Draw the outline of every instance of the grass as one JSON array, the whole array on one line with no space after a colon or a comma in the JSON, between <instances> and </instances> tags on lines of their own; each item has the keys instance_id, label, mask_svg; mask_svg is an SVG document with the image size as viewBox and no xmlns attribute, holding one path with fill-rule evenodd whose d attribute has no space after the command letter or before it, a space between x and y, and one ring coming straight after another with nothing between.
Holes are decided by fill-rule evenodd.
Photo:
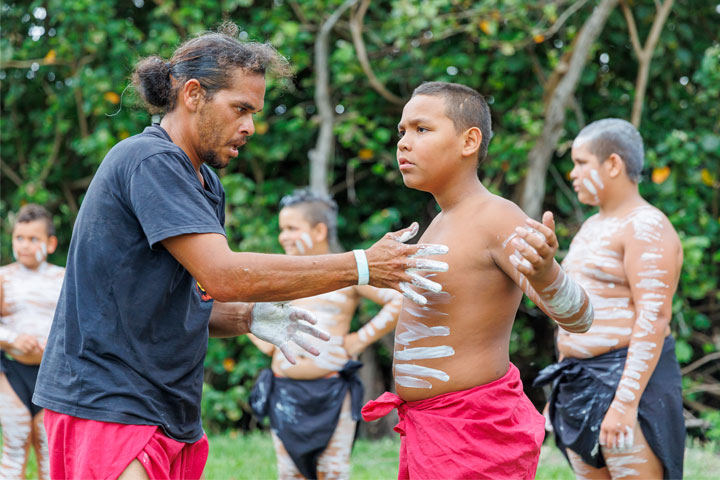
<instances>
[{"instance_id":1,"label":"grass","mask_svg":"<svg viewBox=\"0 0 720 480\"><path fill-rule=\"evenodd\" d=\"M205 471L205 476L208 480L277 479L273 446L269 435L261 432L246 435L240 434L220 435L210 437L210 454ZM352 469L351 478L359 480L389 480L397 478L399 439L395 438L377 441L357 440L352 456ZM720 457L711 448L689 443L686 449L684 480L709 480L718 478L720 470ZM540 480L574 480L574 476L563 455L551 442L547 441L542 449L536 478Z\"/></svg>"},{"instance_id":2,"label":"grass","mask_svg":"<svg viewBox=\"0 0 720 480\"><path fill-rule=\"evenodd\" d=\"M255 432L250 434L242 434L234 433L210 436L210 452L205 471L205 479L210 480L261 480L277 478L273 445L269 433ZM389 480L397 478L399 439L396 437L377 441L358 439L353 450L351 476L352 480ZM689 480L712 480L717 478L720 471L720 457L717 453L717 446L703 446L696 442L689 442L686 449L684 479ZM547 441L542 449L536 478L540 480L574 480L574 476L564 457L552 442ZM31 450L26 479L38 478L34 454Z\"/></svg>"}]
</instances>

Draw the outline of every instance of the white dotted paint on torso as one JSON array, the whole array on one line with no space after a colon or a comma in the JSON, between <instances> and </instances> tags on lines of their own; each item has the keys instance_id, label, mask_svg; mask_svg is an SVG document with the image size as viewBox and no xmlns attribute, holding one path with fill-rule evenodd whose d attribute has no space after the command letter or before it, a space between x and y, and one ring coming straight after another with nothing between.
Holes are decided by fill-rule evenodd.
<instances>
[{"instance_id":1,"label":"white dotted paint on torso","mask_svg":"<svg viewBox=\"0 0 720 480\"><path fill-rule=\"evenodd\" d=\"M602 353L623 344L627 344L636 321L645 329L651 329L653 321L657 319L657 309L665 298L643 298L643 305L633 305L630 286L625 273L619 238L630 228L634 239L648 244L641 258L643 270L640 274L642 279L637 287L641 288L660 289L668 287L654 277L665 273L654 264L654 260L661 257L657 242L661 237L663 225L663 215L653 207L644 206L635 209L622 218L611 217L602 219L597 215L588 219L575 237L563 264L565 271L586 290L594 307L595 316L591 329L583 334L573 334L560 330L557 343L565 355L586 358Z\"/></svg>"},{"instance_id":2,"label":"white dotted paint on torso","mask_svg":"<svg viewBox=\"0 0 720 480\"><path fill-rule=\"evenodd\" d=\"M62 286L65 269L45 262L36 269L32 271L17 262L0 268L0 274L3 278L3 286L4 300L8 307L9 315L0 317L1 336L24 334L33 335L44 344L50 329Z\"/></svg>"}]
</instances>

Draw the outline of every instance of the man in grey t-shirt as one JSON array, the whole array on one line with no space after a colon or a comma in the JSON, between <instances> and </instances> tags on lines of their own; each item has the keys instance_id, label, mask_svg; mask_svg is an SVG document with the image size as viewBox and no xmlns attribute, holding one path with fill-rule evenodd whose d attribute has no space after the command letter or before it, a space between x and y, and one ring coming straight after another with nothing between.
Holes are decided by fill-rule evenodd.
<instances>
[{"instance_id":1,"label":"man in grey t-shirt","mask_svg":"<svg viewBox=\"0 0 720 480\"><path fill-rule=\"evenodd\" d=\"M309 257L231 252L224 233L224 191L212 168L226 167L254 130L252 115L263 109L266 69L286 74L290 68L270 45L236 41L237 27L227 23L221 32L201 35L182 44L168 61L155 56L139 61L134 74L135 86L152 111L163 113L163 121L116 145L102 162L81 207L71 241L66 278L38 379L34 402L45 408L52 478L126 477L141 478L194 478L201 475L207 455L207 441L200 424L200 400L207 336L237 336L249 332L278 346L293 361L287 342L294 342L314 353L299 332L328 338L309 324L315 321L307 312L271 302L307 297L359 283L408 291L418 301L424 301L408 284L437 290L440 286L410 270L444 270L447 264L412 256L445 252L442 246L403 245L418 226L388 235L365 251Z\"/></svg>"}]
</instances>

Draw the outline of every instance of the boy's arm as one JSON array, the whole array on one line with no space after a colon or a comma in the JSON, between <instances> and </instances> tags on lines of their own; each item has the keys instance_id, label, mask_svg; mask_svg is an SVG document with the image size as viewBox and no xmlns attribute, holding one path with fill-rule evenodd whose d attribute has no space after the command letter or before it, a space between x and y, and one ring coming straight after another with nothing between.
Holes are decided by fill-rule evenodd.
<instances>
[{"instance_id":1,"label":"boy's arm","mask_svg":"<svg viewBox=\"0 0 720 480\"><path fill-rule=\"evenodd\" d=\"M375 316L356 332L345 335L344 345L345 349L349 355L353 356L362 352L370 345L394 329L397 323L402 306L403 296L398 292L392 289L382 289L370 286L356 286L354 288L361 296L384 306Z\"/></svg>"},{"instance_id":2,"label":"boy's arm","mask_svg":"<svg viewBox=\"0 0 720 480\"><path fill-rule=\"evenodd\" d=\"M613 400L601 425L600 444L619 451L628 451L634 444L633 433L637 420L637 413L640 399L657 364L662 351L667 329L672 316L672 301L678 282L682 261L682 249L672 227L665 223L665 228L655 230L660 239L654 241L638 239L633 236L625 245L624 266L636 312L635 322L630 339L626 363Z\"/></svg>"},{"instance_id":3,"label":"boy's arm","mask_svg":"<svg viewBox=\"0 0 720 480\"><path fill-rule=\"evenodd\" d=\"M266 355L271 356L274 354L275 346L268 342L261 340L254 335L248 332L247 336L250 340L260 351Z\"/></svg>"},{"instance_id":4,"label":"boy's arm","mask_svg":"<svg viewBox=\"0 0 720 480\"><path fill-rule=\"evenodd\" d=\"M573 333L584 333L590 328L594 314L592 305L586 292L566 274L554 259L558 244L554 229L554 220L551 212L545 212L542 223L529 218L525 219L525 226L517 226L514 231L506 236L503 242L502 255L495 255L495 261L505 273L509 275L530 299L562 328Z\"/></svg>"}]
</instances>

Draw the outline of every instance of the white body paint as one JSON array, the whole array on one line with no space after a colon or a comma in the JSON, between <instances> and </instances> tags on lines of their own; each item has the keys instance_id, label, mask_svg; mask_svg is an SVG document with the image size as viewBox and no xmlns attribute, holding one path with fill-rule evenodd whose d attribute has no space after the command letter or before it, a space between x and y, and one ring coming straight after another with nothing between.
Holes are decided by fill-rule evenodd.
<instances>
[{"instance_id":1,"label":"white body paint","mask_svg":"<svg viewBox=\"0 0 720 480\"><path fill-rule=\"evenodd\" d=\"M28 269L19 263L14 263L4 267L0 267L0 275L4 278L3 289L5 301L8 305L9 314L0 318L0 340L12 343L18 334L24 333L35 337L44 345L50 330L55 310L62 286L65 268L46 263L41 264L37 269L33 270Z\"/></svg>"},{"instance_id":2,"label":"white body paint","mask_svg":"<svg viewBox=\"0 0 720 480\"><path fill-rule=\"evenodd\" d=\"M445 382L450 380L449 374L441 370L409 363L399 363L408 361L441 358L454 355L454 350L451 346L440 345L442 346L406 348L402 350L396 350L394 357L395 383L403 387L432 389L432 383L419 377L433 378ZM402 325L405 330L396 334L395 341L396 345L410 346L414 342L422 339L438 337L446 337L450 335L450 329L445 326L429 326L407 316ZM441 304L448 304L451 300L451 296L446 292L432 292L427 295L427 305L423 306L407 303L403 310L414 318L427 319L432 318L436 319L447 314L438 311L430 306Z\"/></svg>"}]
</instances>

